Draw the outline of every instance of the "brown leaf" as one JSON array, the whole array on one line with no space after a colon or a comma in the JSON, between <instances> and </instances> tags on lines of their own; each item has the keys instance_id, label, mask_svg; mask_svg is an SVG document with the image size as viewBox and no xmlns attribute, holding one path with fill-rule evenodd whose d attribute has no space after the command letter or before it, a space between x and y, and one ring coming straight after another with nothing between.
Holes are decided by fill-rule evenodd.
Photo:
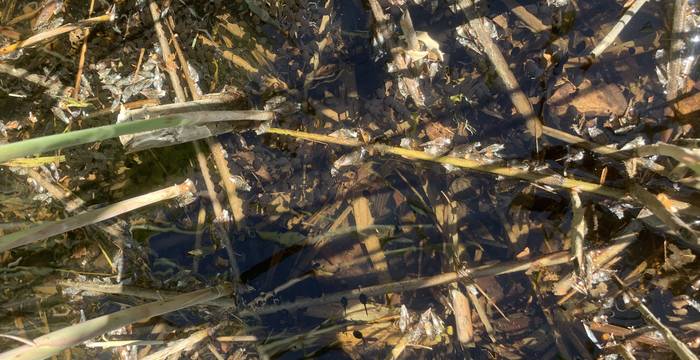
<instances>
[{"instance_id":1,"label":"brown leaf","mask_svg":"<svg viewBox=\"0 0 700 360\"><path fill-rule=\"evenodd\" d=\"M551 111L558 116L563 116L566 112L569 106L573 106L579 112L591 116L606 116L611 114L620 115L624 114L627 108L627 101L620 87L614 84L603 83L592 85L591 80L585 79L577 89L572 83L568 82L557 88L552 96L548 101Z\"/></svg>"},{"instance_id":2,"label":"brown leaf","mask_svg":"<svg viewBox=\"0 0 700 360\"><path fill-rule=\"evenodd\" d=\"M668 247L670 251L670 255L666 259L663 268L668 271L673 270L677 270L688 264L694 262L696 257L690 249L682 250L673 244L669 244Z\"/></svg>"},{"instance_id":3,"label":"brown leaf","mask_svg":"<svg viewBox=\"0 0 700 360\"><path fill-rule=\"evenodd\" d=\"M452 130L437 122L431 122L426 125L425 131L430 140L434 140L438 138L446 138L450 139L454 136L454 132Z\"/></svg>"}]
</instances>

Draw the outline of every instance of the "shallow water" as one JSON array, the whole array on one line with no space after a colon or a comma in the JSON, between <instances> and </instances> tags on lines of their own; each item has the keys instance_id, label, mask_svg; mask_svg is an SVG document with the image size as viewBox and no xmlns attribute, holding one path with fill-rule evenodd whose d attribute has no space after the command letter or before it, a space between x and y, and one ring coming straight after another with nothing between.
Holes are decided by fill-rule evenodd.
<instances>
[{"instance_id":1,"label":"shallow water","mask_svg":"<svg viewBox=\"0 0 700 360\"><path fill-rule=\"evenodd\" d=\"M372 153L353 165L333 170L334 162L354 149L267 135L257 136L252 131L218 136L228 155L229 169L250 184L250 190L239 191L246 219L237 227L226 224L241 275L240 304L266 305L292 302L383 283L437 274L514 258L528 253L533 256L565 249L572 213L568 191L466 171L448 172L443 166ZM232 84L247 96L237 108L261 108L272 95L283 95L302 110L280 116L275 126L326 134L339 129L362 129L362 140L399 146L404 138L419 143L450 136L452 148L472 146L469 156L490 145L503 144L497 160L508 164L523 163L542 172L569 176L620 188L628 181L623 164L587 152L578 157L578 149L545 136L535 143L485 58L459 44L454 30L466 20L441 2L407 3L416 31L426 31L445 55L433 80L420 73L426 107L418 108L399 90L397 76L386 71L390 56L371 42L374 28L368 7L355 0L335 2L325 11L322 3L291 2L276 14L284 31L248 15L243 2L210 2L199 7L173 3L177 32L205 92L217 92ZM562 11L540 1L519 2L555 30L538 33L529 32L503 2L493 2L483 13L497 24L500 46L521 87L546 125L604 144L622 145L640 136L648 143L659 140L663 129L676 126L664 113L665 87L657 74L657 50L665 46L669 27L663 2L648 2L626 27L613 49L589 67L569 66L566 60L586 54L623 13L622 2L579 2ZM233 280L227 256L214 232L211 205L189 143L127 155L115 141L105 141L97 152L85 146L66 151L68 166L61 168L75 192L95 204L110 203L192 177L202 197L182 209L172 206L147 210L132 219L156 224L166 230L132 230L133 238L143 246L151 274L135 278L143 286L184 291ZM550 286L563 271L542 271L534 275L522 273L479 279L475 282L499 308L485 306L496 328L494 343L474 312L477 345L461 347L455 340L435 342L431 352L412 348L405 357L453 358L459 356L486 359L503 350L515 353L511 358L554 357L561 350L548 334L565 329L595 357L603 353L580 326L596 312L577 313L577 307L598 307L611 324L630 328L645 325L637 312L623 309L623 304L603 305L604 299L579 298L559 306L558 297L537 288ZM655 313L673 316L669 301L676 295L700 296L683 278L692 276L693 264L667 285L656 285L656 272L664 261L666 234L644 229L636 246L618 262L617 274L628 275L642 262L649 265L634 289L649 289L650 306ZM348 298L346 302L247 319L253 333L262 338L301 334L344 321L347 302L383 306L389 302L383 296ZM150 51L156 40L149 26L135 20L132 31L117 36L107 27L98 28L89 44L89 63L107 61L126 77L142 47ZM639 207L620 208L618 200L582 193L588 227L586 239L591 249L604 246L637 215ZM394 310L401 304L417 315L432 307L447 325L454 325L445 286L402 293L391 301ZM280 357L358 358L331 335L315 343L300 341L275 354ZM367 198L373 223L385 226L373 233L386 253L387 272L380 272L365 240L371 236L350 231L356 225L353 204ZM55 56L46 58L22 57L16 64L35 72L50 72L69 84L74 66L55 61ZM577 88L574 98L610 85L617 90L579 101L580 108L611 101L593 115L578 110L575 99L551 100L566 82ZM697 192L644 172L638 176L649 187L697 203ZM214 317L184 310L164 317L177 328L211 322ZM113 102L93 68L85 71L94 88L92 110L99 110ZM311 61L321 39L316 32L324 14L330 14L330 43L321 54L316 73ZM380 339L363 333L354 350L368 357L384 355ZM8 118L24 119L31 102L0 99ZM260 68L259 73L247 74L224 54L231 50ZM120 7L124 15L114 26L125 31L132 18L146 15L135 7ZM266 65L251 54L256 41L277 55ZM62 131L62 123L45 121L31 129L34 134ZM399 6L388 6L389 22L397 24L394 42L402 42L398 26ZM218 49L200 42L193 48L190 44L204 34L220 45ZM52 51L75 54L66 41L51 45ZM240 24L247 34L239 38L225 25ZM562 346L575 355L582 349L570 339ZM83 127L112 122L109 117L82 122ZM699 312L691 309L683 324L700 320ZM271 87L267 76L285 82L287 89ZM8 89L23 88L11 77L1 84ZM51 101L28 91L28 98L40 104ZM454 211L454 226L445 222L445 208ZM198 229L197 216L203 207L208 216ZM621 113L613 99L621 97L626 103ZM632 126L625 132L616 132L623 120ZM227 207L222 187L217 186L220 201ZM552 325L551 313L566 319ZM97 314L115 310L104 305ZM68 21L84 14L65 14ZM419 76L415 69L400 76ZM172 226L190 233L167 231ZM171 92L165 75L164 91ZM501 318L499 310L514 319ZM697 70L688 77L697 81Z\"/></svg>"}]
</instances>

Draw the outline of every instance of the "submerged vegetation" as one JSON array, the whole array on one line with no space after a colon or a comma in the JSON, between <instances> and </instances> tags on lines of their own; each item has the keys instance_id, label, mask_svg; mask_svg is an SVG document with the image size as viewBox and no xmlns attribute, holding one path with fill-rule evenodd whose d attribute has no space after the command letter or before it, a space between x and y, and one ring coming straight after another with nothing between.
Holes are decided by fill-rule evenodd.
<instances>
[{"instance_id":1,"label":"submerged vegetation","mask_svg":"<svg viewBox=\"0 0 700 360\"><path fill-rule=\"evenodd\" d=\"M0 259L0 359L87 358L151 359L384 358L696 359L700 351L700 143L698 139L700 7L696 1L464 0L238 1L104 0L6 0L0 9Z\"/></svg>"}]
</instances>

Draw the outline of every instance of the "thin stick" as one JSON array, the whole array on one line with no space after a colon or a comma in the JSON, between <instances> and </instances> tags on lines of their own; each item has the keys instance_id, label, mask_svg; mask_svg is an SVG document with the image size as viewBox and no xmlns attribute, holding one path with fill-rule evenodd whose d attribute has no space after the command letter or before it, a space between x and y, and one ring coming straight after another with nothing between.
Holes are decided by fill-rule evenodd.
<instances>
[{"instance_id":1,"label":"thin stick","mask_svg":"<svg viewBox=\"0 0 700 360\"><path fill-rule=\"evenodd\" d=\"M96 25L96 24L113 21L115 17L115 14L112 9L109 13L99 16L82 20L73 24L67 24L32 36L28 38L5 46L0 49L0 56L4 56L15 52L19 50L45 41L75 30Z\"/></svg>"},{"instance_id":2,"label":"thin stick","mask_svg":"<svg viewBox=\"0 0 700 360\"><path fill-rule=\"evenodd\" d=\"M370 296L375 296L393 292L403 292L421 289L448 284L461 279L474 279L489 276L493 276L529 270L535 268L552 266L567 263L570 255L565 250L545 255L528 260L509 262L502 262L492 265L487 265L459 272L450 272L434 276L411 279L346 291L326 295L320 298L305 299L290 303L286 303L242 310L238 315L243 316L248 316L270 314L283 310L290 311L303 308L338 302L343 298L356 298L361 295Z\"/></svg>"},{"instance_id":3,"label":"thin stick","mask_svg":"<svg viewBox=\"0 0 700 360\"><path fill-rule=\"evenodd\" d=\"M191 181L187 180L180 184L122 201L105 207L88 211L72 217L56 221L43 223L21 231L16 232L0 237L0 253L6 251L29 244L88 225L94 224L149 205L158 202L174 198L189 193L194 192L194 187Z\"/></svg>"},{"instance_id":4,"label":"thin stick","mask_svg":"<svg viewBox=\"0 0 700 360\"><path fill-rule=\"evenodd\" d=\"M528 131L538 139L542 134L542 122L536 114L528 98L522 90L517 80L509 67L508 63L499 49L485 28L483 22L483 18L477 15L474 2L471 0L460 0L459 5L467 17L469 26L474 30L478 41L484 49L484 52L493 65L496 72L503 83L517 111L525 118Z\"/></svg>"},{"instance_id":5,"label":"thin stick","mask_svg":"<svg viewBox=\"0 0 700 360\"><path fill-rule=\"evenodd\" d=\"M191 292L169 299L132 307L128 309L102 316L58 330L34 339L35 346L25 345L0 354L0 360L25 360L44 359L92 338L138 321L149 319L153 317L210 301L232 293L232 286L223 285Z\"/></svg>"},{"instance_id":6,"label":"thin stick","mask_svg":"<svg viewBox=\"0 0 700 360\"><path fill-rule=\"evenodd\" d=\"M324 143L329 143L353 147L366 146L381 153L388 153L416 160L421 160L451 165L465 169L520 179L535 183L568 189L575 189L600 195L619 200L627 197L627 191L620 189L555 175L545 175L526 170L522 170L514 167L509 168L496 165L487 165L471 160L447 156L435 157L424 152L379 144L366 145L356 140L351 139L339 138L323 135L279 128L271 128L266 132L281 135L285 135L307 140ZM670 199L671 205L689 216L700 216L700 212L696 207L681 201Z\"/></svg>"},{"instance_id":7,"label":"thin stick","mask_svg":"<svg viewBox=\"0 0 700 360\"><path fill-rule=\"evenodd\" d=\"M81 49L76 77L73 95L73 98L78 99L80 90L82 75L84 69L84 65L88 44L89 37L90 33L90 28L84 30L84 36L83 43ZM94 8L94 4L95 0L91 0L88 13L88 17L92 15Z\"/></svg>"},{"instance_id":8,"label":"thin stick","mask_svg":"<svg viewBox=\"0 0 700 360\"><path fill-rule=\"evenodd\" d=\"M593 59L598 59L615 40L630 21L631 19L648 0L636 0L613 27L591 52L590 55Z\"/></svg>"},{"instance_id":9,"label":"thin stick","mask_svg":"<svg viewBox=\"0 0 700 360\"><path fill-rule=\"evenodd\" d=\"M668 65L667 82L667 102L672 103L676 100L683 90L683 81L681 74L683 59L681 55L684 47L684 30L685 18L688 7L688 0L675 0L673 6L673 15L672 32L670 38L671 39L668 56L669 61Z\"/></svg>"},{"instance_id":10,"label":"thin stick","mask_svg":"<svg viewBox=\"0 0 700 360\"><path fill-rule=\"evenodd\" d=\"M169 29L171 33L171 37L173 45L183 74L188 87L190 91L190 95L193 100L199 100L202 96L196 91L197 86L194 81L190 72L189 65L179 44L178 37L174 30L174 22L173 18L170 14L168 17L169 24Z\"/></svg>"},{"instance_id":11,"label":"thin stick","mask_svg":"<svg viewBox=\"0 0 700 360\"><path fill-rule=\"evenodd\" d=\"M25 158L15 159L4 163L0 163L0 166L14 167L33 168L41 166L49 165L53 163L58 164L65 161L65 155L60 155L56 156L51 156L39 157Z\"/></svg>"},{"instance_id":12,"label":"thin stick","mask_svg":"<svg viewBox=\"0 0 700 360\"><path fill-rule=\"evenodd\" d=\"M136 82L136 80L140 71L141 66L143 61L143 58L145 54L145 48L141 47L139 55L132 79L132 83Z\"/></svg>"}]
</instances>

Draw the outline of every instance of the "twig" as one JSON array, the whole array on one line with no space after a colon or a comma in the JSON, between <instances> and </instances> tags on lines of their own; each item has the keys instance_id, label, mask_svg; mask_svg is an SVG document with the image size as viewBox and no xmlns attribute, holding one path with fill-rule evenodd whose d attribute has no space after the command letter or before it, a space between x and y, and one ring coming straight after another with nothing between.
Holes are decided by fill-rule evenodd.
<instances>
[{"instance_id":1,"label":"twig","mask_svg":"<svg viewBox=\"0 0 700 360\"><path fill-rule=\"evenodd\" d=\"M220 342L254 342L261 341L259 340L261 339L254 335L239 335L235 336L222 336L216 337L216 340Z\"/></svg>"},{"instance_id":2,"label":"twig","mask_svg":"<svg viewBox=\"0 0 700 360\"><path fill-rule=\"evenodd\" d=\"M603 349L606 351L610 353L616 353L621 356L624 360L634 360L636 359L628 347L624 344L614 344L616 345L609 346Z\"/></svg>"},{"instance_id":3,"label":"twig","mask_svg":"<svg viewBox=\"0 0 700 360\"><path fill-rule=\"evenodd\" d=\"M503 83L517 111L525 118L528 131L537 139L542 135L542 122L536 114L528 98L523 91L514 75L510 69L508 63L484 26L482 18L476 14L475 3L471 0L460 0L458 4L467 17L469 26L474 32L486 55L493 65L496 72Z\"/></svg>"},{"instance_id":4,"label":"twig","mask_svg":"<svg viewBox=\"0 0 700 360\"><path fill-rule=\"evenodd\" d=\"M150 193L109 205L105 207L88 211L72 217L57 221L43 223L30 228L0 237L0 252L6 251L79 228L109 219L117 216L152 204L158 202L170 199L195 191L192 182L188 180L180 184L176 185Z\"/></svg>"},{"instance_id":5,"label":"twig","mask_svg":"<svg viewBox=\"0 0 700 360\"><path fill-rule=\"evenodd\" d=\"M446 156L436 157L424 152L379 144L367 145L380 153L388 153L416 160L422 160L451 165L471 170L525 180L535 183L570 189L578 188L579 190L617 199L623 199L627 193L623 190L555 175L538 174L531 171L510 167L503 167L495 165L486 165L474 160ZM302 139L326 143L331 143L345 146L358 147L364 146L364 144L356 140L339 138L323 135L277 128L270 128L267 133L291 136Z\"/></svg>"},{"instance_id":6,"label":"twig","mask_svg":"<svg viewBox=\"0 0 700 360\"><path fill-rule=\"evenodd\" d=\"M472 292L474 285L468 285L468 287L472 287L472 289L468 289L467 295L471 302L471 304L474 308L485 330L489 337L492 342L496 342L496 332L489 317L489 315L486 310L486 302L480 301L476 294Z\"/></svg>"},{"instance_id":7,"label":"twig","mask_svg":"<svg viewBox=\"0 0 700 360\"><path fill-rule=\"evenodd\" d=\"M373 296L394 292L403 292L443 285L462 279L474 279L489 276L493 276L529 270L535 268L553 266L569 262L568 252L562 251L541 256L533 259L510 262L503 262L492 265L487 265L458 272L450 272L439 275L399 281L330 294L319 298L308 299L257 308L244 309L240 312L238 316L248 316L270 314L283 310L290 311L303 308L338 302L343 298L349 299L359 297L360 295Z\"/></svg>"},{"instance_id":8,"label":"twig","mask_svg":"<svg viewBox=\"0 0 700 360\"><path fill-rule=\"evenodd\" d=\"M78 99L80 91L82 75L84 68L84 64L86 56L90 32L90 28L83 30L84 36L83 43L81 49L75 83L73 94L73 98ZM94 4L95 0L91 0L88 13L88 17L92 15L94 8Z\"/></svg>"},{"instance_id":9,"label":"twig","mask_svg":"<svg viewBox=\"0 0 700 360\"><path fill-rule=\"evenodd\" d=\"M140 50L139 55L136 66L134 72L132 76L132 83L136 82L137 79L140 71L143 60L143 59L145 52L145 48L142 47Z\"/></svg>"},{"instance_id":10,"label":"twig","mask_svg":"<svg viewBox=\"0 0 700 360\"><path fill-rule=\"evenodd\" d=\"M177 35L174 31L174 21L172 15L168 15L168 27L172 36L171 37L174 48L184 77L188 87L190 91L190 95L193 100L199 100L201 97L197 90L197 86L194 81L190 72L190 68L188 63L180 46Z\"/></svg>"},{"instance_id":11,"label":"twig","mask_svg":"<svg viewBox=\"0 0 700 360\"><path fill-rule=\"evenodd\" d=\"M226 360L223 355L221 355L214 345L210 342L206 344L211 354L218 360ZM239 352L243 350L241 349L237 350L239 351Z\"/></svg>"},{"instance_id":12,"label":"twig","mask_svg":"<svg viewBox=\"0 0 700 360\"><path fill-rule=\"evenodd\" d=\"M69 190L55 184L53 180L31 169L27 169L28 176L38 183L42 187L55 199L62 203L66 212L71 213L76 213L84 210L85 202ZM108 239L116 240L116 244L120 249L124 248L125 239L129 239L129 233L125 230L129 227L123 220L115 219L115 224L96 223L95 227L106 235Z\"/></svg>"},{"instance_id":13,"label":"twig","mask_svg":"<svg viewBox=\"0 0 700 360\"><path fill-rule=\"evenodd\" d=\"M236 187L232 179L232 175L228 166L228 162L224 155L224 150L219 140L215 137L210 137L206 139L216 167L219 172L220 176L229 204L233 218L234 227L239 230L244 219L243 206L243 202L238 195ZM202 98L198 93L194 82L190 73L188 64L180 47L173 29L171 29L173 36L173 43L190 91L190 94L196 102ZM171 15L169 17L170 22L175 25Z\"/></svg>"},{"instance_id":14,"label":"twig","mask_svg":"<svg viewBox=\"0 0 700 360\"><path fill-rule=\"evenodd\" d=\"M37 7L37 8L21 15L19 15L13 18L5 24L3 25L10 26L11 26L26 20L31 19L39 13L42 9L41 7ZM10 7L10 5L6 5L6 9ZM4 13L3 15L9 14L9 11L8 13Z\"/></svg>"},{"instance_id":15,"label":"twig","mask_svg":"<svg viewBox=\"0 0 700 360\"><path fill-rule=\"evenodd\" d=\"M598 59L615 40L630 21L632 18L648 0L636 0L625 12L621 18L590 53L590 56L594 59Z\"/></svg>"},{"instance_id":16,"label":"twig","mask_svg":"<svg viewBox=\"0 0 700 360\"><path fill-rule=\"evenodd\" d=\"M448 193L442 192L444 198L444 202L437 200L433 206L437 222L445 240L443 244L443 248L447 254L445 268L453 271L457 271L461 265L459 260L464 252L460 244L458 228L458 217L456 213L457 202L452 199L453 193L449 190ZM470 297L474 306L477 310L478 316L482 317L482 307L475 295L468 292L475 287L471 284L466 284L468 298L464 293L458 283L451 283L448 288L450 304L452 307L455 324L457 339L462 345L466 345L472 342L474 337L473 324L471 314ZM492 335L490 324L487 318L482 318L482 322L488 333ZM417 190L412 187L413 191L417 194ZM466 261L463 265L470 266Z\"/></svg>"},{"instance_id":17,"label":"twig","mask_svg":"<svg viewBox=\"0 0 700 360\"><path fill-rule=\"evenodd\" d=\"M46 165L54 164L58 164L65 161L65 155L59 155L57 156L51 156L39 157L25 158L15 159L4 163L0 163L0 166L14 167L33 168Z\"/></svg>"},{"instance_id":18,"label":"twig","mask_svg":"<svg viewBox=\"0 0 700 360\"><path fill-rule=\"evenodd\" d=\"M76 324L33 339L35 346L25 345L0 354L0 360L24 360L43 359L56 354L63 350L81 343L92 338L135 322L203 303L228 295L232 292L231 286L224 285L200 290L184 294L167 300L159 301L133 307Z\"/></svg>"},{"instance_id":19,"label":"twig","mask_svg":"<svg viewBox=\"0 0 700 360\"><path fill-rule=\"evenodd\" d=\"M83 28L92 26L101 23L114 21L115 15L113 7L108 14L82 20L76 23L63 25L32 36L28 38L5 46L0 49L0 56L4 56L10 54L19 50L42 42L72 31Z\"/></svg>"}]
</instances>

